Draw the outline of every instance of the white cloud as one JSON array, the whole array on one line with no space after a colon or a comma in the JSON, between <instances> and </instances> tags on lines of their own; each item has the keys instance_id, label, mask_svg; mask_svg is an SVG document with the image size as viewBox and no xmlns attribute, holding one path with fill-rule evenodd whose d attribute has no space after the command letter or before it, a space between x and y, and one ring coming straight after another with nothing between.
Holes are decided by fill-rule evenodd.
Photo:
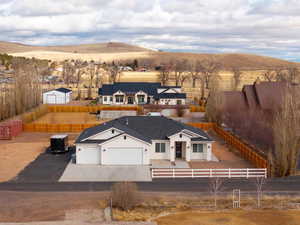
<instances>
[{"instance_id":1,"label":"white cloud","mask_svg":"<svg viewBox=\"0 0 300 225\"><path fill-rule=\"evenodd\" d=\"M179 50L213 52L249 52L291 59L300 59L299 55L300 17L300 0L294 0L188 0L126 0L38 0L0 0L0 38L4 40L24 42L30 44L74 44L92 42L101 42L115 40L161 49Z\"/></svg>"}]
</instances>

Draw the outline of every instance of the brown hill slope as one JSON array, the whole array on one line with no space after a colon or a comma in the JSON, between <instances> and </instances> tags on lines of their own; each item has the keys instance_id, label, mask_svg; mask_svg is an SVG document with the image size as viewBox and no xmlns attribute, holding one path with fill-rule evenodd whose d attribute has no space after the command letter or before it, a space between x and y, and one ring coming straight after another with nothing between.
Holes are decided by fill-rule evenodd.
<instances>
[{"instance_id":1,"label":"brown hill slope","mask_svg":"<svg viewBox=\"0 0 300 225\"><path fill-rule=\"evenodd\" d=\"M18 43L6 42L0 41L0 53L17 53L21 52L40 51L55 51L59 52L80 53L111 53L134 52L140 52L151 51L151 50L137 46L121 43L114 42L94 44L71 45L61 46L34 46L26 45Z\"/></svg>"},{"instance_id":2,"label":"brown hill slope","mask_svg":"<svg viewBox=\"0 0 300 225\"><path fill-rule=\"evenodd\" d=\"M271 57L257 55L251 54L241 54L237 53L227 54L208 54L188 53L184 53L162 52L158 52L151 54L156 60L166 62L170 60L182 59L195 60L201 60L214 58L214 60L221 64L225 69L230 69L235 66L241 67L243 69L252 69L250 70L261 69L272 68L280 66L286 67L287 66L295 66L300 67L300 63L291 62L284 60Z\"/></svg>"}]
</instances>

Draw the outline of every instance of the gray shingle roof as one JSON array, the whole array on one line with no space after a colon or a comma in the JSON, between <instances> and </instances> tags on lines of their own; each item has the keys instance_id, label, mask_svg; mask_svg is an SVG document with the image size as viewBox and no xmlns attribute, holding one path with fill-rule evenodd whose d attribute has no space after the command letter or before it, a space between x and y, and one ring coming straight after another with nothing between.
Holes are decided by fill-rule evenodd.
<instances>
[{"instance_id":1,"label":"gray shingle roof","mask_svg":"<svg viewBox=\"0 0 300 225\"><path fill-rule=\"evenodd\" d=\"M201 136L203 141L213 141L208 134L202 130L168 118L161 116L126 116L89 128L83 131L77 139L75 143L81 143L85 139L108 129L113 128L119 129L125 133L144 141L149 143L153 140L168 140L168 137L179 132L183 130L187 130Z\"/></svg>"}]
</instances>

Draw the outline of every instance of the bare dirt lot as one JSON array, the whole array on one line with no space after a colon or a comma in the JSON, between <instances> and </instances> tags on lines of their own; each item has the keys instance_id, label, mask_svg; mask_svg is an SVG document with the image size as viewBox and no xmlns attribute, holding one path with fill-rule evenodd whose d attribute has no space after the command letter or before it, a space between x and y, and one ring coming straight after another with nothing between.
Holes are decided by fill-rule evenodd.
<instances>
[{"instance_id":1,"label":"bare dirt lot","mask_svg":"<svg viewBox=\"0 0 300 225\"><path fill-rule=\"evenodd\" d=\"M61 193L49 192L45 193L17 192L0 192L0 222L21 222L44 221L56 221L65 219L65 215L68 211L72 210L81 209L101 209L100 200L106 199L104 193L77 193L67 192Z\"/></svg>"},{"instance_id":2,"label":"bare dirt lot","mask_svg":"<svg viewBox=\"0 0 300 225\"><path fill-rule=\"evenodd\" d=\"M97 115L84 112L59 112L54 113L48 113L34 121L33 123L42 123L61 124L81 124L96 123L105 122L103 121L97 120L96 116Z\"/></svg>"},{"instance_id":3,"label":"bare dirt lot","mask_svg":"<svg viewBox=\"0 0 300 225\"><path fill-rule=\"evenodd\" d=\"M214 133L210 131L210 136L212 136L215 141L212 145L212 151L213 153L219 161L220 162L213 162L197 161L191 162L189 163L191 168L199 169L206 168L221 168L219 169L228 168L253 168L254 166L249 162L245 160L233 149L228 146L224 141L224 140L219 137Z\"/></svg>"},{"instance_id":4,"label":"bare dirt lot","mask_svg":"<svg viewBox=\"0 0 300 225\"><path fill-rule=\"evenodd\" d=\"M12 179L23 169L39 155L49 146L49 139L52 134L48 133L27 133L25 132L20 135L12 140L0 140L0 182L8 181L8 180ZM78 134L70 134L69 137L69 143L73 143Z\"/></svg>"},{"instance_id":5,"label":"bare dirt lot","mask_svg":"<svg viewBox=\"0 0 300 225\"><path fill-rule=\"evenodd\" d=\"M155 221L160 225L183 225L181 224L190 225L194 225L198 224L205 225L299 225L300 215L299 211L285 210L287 211L277 210L271 210L249 211L243 211L233 210L235 211L219 212L201 212L197 211L193 212L186 212L174 214L159 218Z\"/></svg>"}]
</instances>

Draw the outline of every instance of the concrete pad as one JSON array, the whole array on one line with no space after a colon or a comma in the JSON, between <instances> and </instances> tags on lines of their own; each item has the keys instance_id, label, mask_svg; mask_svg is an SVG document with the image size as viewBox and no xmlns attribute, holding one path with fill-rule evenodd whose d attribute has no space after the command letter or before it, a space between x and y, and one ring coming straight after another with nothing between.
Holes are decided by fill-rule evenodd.
<instances>
[{"instance_id":1,"label":"concrete pad","mask_svg":"<svg viewBox=\"0 0 300 225\"><path fill-rule=\"evenodd\" d=\"M150 170L150 166L113 166L91 165L81 165L77 164L69 163L62 176L60 177L59 181L62 182L108 182L131 181L152 181Z\"/></svg>"}]
</instances>

